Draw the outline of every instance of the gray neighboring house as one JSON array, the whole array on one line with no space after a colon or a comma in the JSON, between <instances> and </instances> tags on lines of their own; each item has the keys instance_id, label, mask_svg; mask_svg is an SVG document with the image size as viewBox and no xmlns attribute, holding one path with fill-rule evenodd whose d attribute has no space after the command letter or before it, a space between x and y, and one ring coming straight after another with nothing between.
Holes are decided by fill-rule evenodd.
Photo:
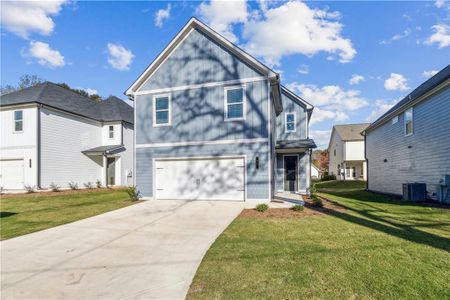
<instances>
[{"instance_id":1,"label":"gray neighboring house","mask_svg":"<svg viewBox=\"0 0 450 300\"><path fill-rule=\"evenodd\" d=\"M230 200L268 202L277 192L308 193L310 185L310 149L315 148L314 140L309 139L309 122L313 108L310 104L281 85L278 74L193 17L125 93L135 101L135 156L136 184L146 199Z\"/></svg>"},{"instance_id":2,"label":"gray neighboring house","mask_svg":"<svg viewBox=\"0 0 450 300\"><path fill-rule=\"evenodd\" d=\"M27 185L45 189L53 183L66 188L69 182L76 182L80 188L84 187L84 183L91 182L94 186L96 181L100 180L103 186L132 185L133 155L133 108L117 97L111 97L103 101L98 102L50 82L46 82L29 88L3 95L0 99L0 123L1 127L0 148L0 186L8 190L22 189Z\"/></svg>"},{"instance_id":3,"label":"gray neighboring house","mask_svg":"<svg viewBox=\"0 0 450 300\"><path fill-rule=\"evenodd\" d=\"M402 195L402 184L415 182L426 183L428 195L434 200L450 203L450 69L449 65L418 87L373 123L364 131L366 148L366 156L368 167L368 190L391 194Z\"/></svg>"}]
</instances>

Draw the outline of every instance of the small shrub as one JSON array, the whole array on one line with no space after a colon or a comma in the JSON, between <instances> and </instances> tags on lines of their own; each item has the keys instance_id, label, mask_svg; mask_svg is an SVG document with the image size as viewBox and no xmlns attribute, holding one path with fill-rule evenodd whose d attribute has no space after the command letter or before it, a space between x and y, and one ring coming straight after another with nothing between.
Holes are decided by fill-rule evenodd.
<instances>
[{"instance_id":1,"label":"small shrub","mask_svg":"<svg viewBox=\"0 0 450 300\"><path fill-rule=\"evenodd\" d=\"M269 206L268 204L264 203L260 204L259 203L256 207L256 210L259 212L264 212L268 210Z\"/></svg>"},{"instance_id":2,"label":"small shrub","mask_svg":"<svg viewBox=\"0 0 450 300\"><path fill-rule=\"evenodd\" d=\"M51 191L55 192L59 192L61 189L61 187L55 183L53 181L50 185L50 187Z\"/></svg>"},{"instance_id":3,"label":"small shrub","mask_svg":"<svg viewBox=\"0 0 450 300\"><path fill-rule=\"evenodd\" d=\"M310 190L311 194L315 194L317 192L316 183L313 183L311 186Z\"/></svg>"},{"instance_id":4,"label":"small shrub","mask_svg":"<svg viewBox=\"0 0 450 300\"><path fill-rule=\"evenodd\" d=\"M141 194L139 190L138 190L136 186L129 186L126 191L129 197L132 201L137 201L141 198Z\"/></svg>"},{"instance_id":5,"label":"small shrub","mask_svg":"<svg viewBox=\"0 0 450 300\"><path fill-rule=\"evenodd\" d=\"M35 187L35 186L28 185L24 185L24 189L25 189L27 193L32 193L36 192Z\"/></svg>"},{"instance_id":6,"label":"small shrub","mask_svg":"<svg viewBox=\"0 0 450 300\"><path fill-rule=\"evenodd\" d=\"M93 187L93 186L92 182L86 182L88 183L84 183L84 187L88 189L92 189Z\"/></svg>"},{"instance_id":7,"label":"small shrub","mask_svg":"<svg viewBox=\"0 0 450 300\"><path fill-rule=\"evenodd\" d=\"M102 184L100 180L97 180L96 182L96 186L97 188L101 188L102 186Z\"/></svg>"},{"instance_id":8,"label":"small shrub","mask_svg":"<svg viewBox=\"0 0 450 300\"><path fill-rule=\"evenodd\" d=\"M298 212L302 212L304 210L304 206L302 205L294 205L291 209L294 211Z\"/></svg>"},{"instance_id":9,"label":"small shrub","mask_svg":"<svg viewBox=\"0 0 450 300\"><path fill-rule=\"evenodd\" d=\"M68 184L70 188L70 189L75 190L79 189L78 188L78 184L72 181L68 183Z\"/></svg>"},{"instance_id":10,"label":"small shrub","mask_svg":"<svg viewBox=\"0 0 450 300\"><path fill-rule=\"evenodd\" d=\"M312 205L315 207L323 207L323 203L322 199L317 196L318 195L312 194L310 197L312 201Z\"/></svg>"},{"instance_id":11,"label":"small shrub","mask_svg":"<svg viewBox=\"0 0 450 300\"><path fill-rule=\"evenodd\" d=\"M336 180L336 176L331 174L326 174L328 175L323 175L323 178L322 176L321 181L325 181Z\"/></svg>"}]
</instances>

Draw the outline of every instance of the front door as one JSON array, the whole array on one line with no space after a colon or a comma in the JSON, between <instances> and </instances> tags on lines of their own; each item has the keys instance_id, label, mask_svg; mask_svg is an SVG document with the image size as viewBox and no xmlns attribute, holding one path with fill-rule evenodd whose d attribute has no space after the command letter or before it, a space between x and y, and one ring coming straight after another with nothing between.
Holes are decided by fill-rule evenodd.
<instances>
[{"instance_id":1,"label":"front door","mask_svg":"<svg viewBox=\"0 0 450 300\"><path fill-rule=\"evenodd\" d=\"M115 158L113 157L108 157L107 160L107 183L110 187L111 186L115 185Z\"/></svg>"},{"instance_id":2,"label":"front door","mask_svg":"<svg viewBox=\"0 0 450 300\"><path fill-rule=\"evenodd\" d=\"M298 165L298 157L296 156L285 156L284 159L284 170L285 174L284 179L284 190L286 191L295 192L297 191L298 171L297 173Z\"/></svg>"}]
</instances>

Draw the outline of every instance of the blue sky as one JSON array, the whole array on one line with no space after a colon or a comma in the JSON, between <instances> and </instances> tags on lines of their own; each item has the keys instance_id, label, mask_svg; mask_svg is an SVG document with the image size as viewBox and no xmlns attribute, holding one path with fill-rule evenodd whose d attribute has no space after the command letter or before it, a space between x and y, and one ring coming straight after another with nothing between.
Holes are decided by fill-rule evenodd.
<instances>
[{"instance_id":1,"label":"blue sky","mask_svg":"<svg viewBox=\"0 0 450 300\"><path fill-rule=\"evenodd\" d=\"M358 123L372 121L434 73L450 63L450 3L440 0L433 2L366 2L234 1L122 2L70 1L58 0L50 2L2 2L1 47L1 84L16 84L22 74L35 74L49 81L68 83L72 87L95 91L102 96L115 95L125 99L123 93L193 15L197 17L282 74L282 82L316 106L311 125L311 134L322 148L327 145L332 124Z\"/></svg>"}]
</instances>

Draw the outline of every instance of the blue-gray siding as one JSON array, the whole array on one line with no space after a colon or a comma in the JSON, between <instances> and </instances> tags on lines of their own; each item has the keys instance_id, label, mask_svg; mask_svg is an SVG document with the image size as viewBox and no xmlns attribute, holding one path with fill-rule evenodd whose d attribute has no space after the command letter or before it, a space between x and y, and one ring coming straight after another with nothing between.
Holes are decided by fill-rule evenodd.
<instances>
[{"instance_id":1,"label":"blue-gray siding","mask_svg":"<svg viewBox=\"0 0 450 300\"><path fill-rule=\"evenodd\" d=\"M221 46L201 32L195 28L187 37L150 78L141 88L140 91L197 84L241 79L243 78L258 77L262 75Z\"/></svg>"},{"instance_id":2,"label":"blue-gray siding","mask_svg":"<svg viewBox=\"0 0 450 300\"><path fill-rule=\"evenodd\" d=\"M153 108L152 104L153 95L149 94L137 96L135 101L136 111L136 144L166 142L195 141L204 141L257 138L268 138L268 86L265 80L245 84L246 97L247 101L246 120L229 122L224 121L224 86L198 88L172 92L171 126L153 127Z\"/></svg>"},{"instance_id":3,"label":"blue-gray siding","mask_svg":"<svg viewBox=\"0 0 450 300\"><path fill-rule=\"evenodd\" d=\"M193 146L154 148L136 148L136 158L137 162L136 169L136 184L144 197L153 197L153 185L154 181L153 174L153 159L175 157L196 157L246 155L247 163L246 169L247 195L247 199L269 199L269 160L269 150L268 143L252 143L250 144L236 144L214 145ZM259 169L256 169L255 162L256 157L259 157Z\"/></svg>"},{"instance_id":4,"label":"blue-gray siding","mask_svg":"<svg viewBox=\"0 0 450 300\"><path fill-rule=\"evenodd\" d=\"M304 153L298 153L300 154L292 153L284 153L286 154L277 153L276 158L276 170L275 187L276 191L284 191L284 179L285 175L284 164L284 156L293 155L299 155L298 168L298 172L299 190L305 192L310 188L307 185L307 177L310 174L307 174L308 154Z\"/></svg>"},{"instance_id":5,"label":"blue-gray siding","mask_svg":"<svg viewBox=\"0 0 450 300\"><path fill-rule=\"evenodd\" d=\"M284 93L282 93L282 97L283 111L277 118L277 140L290 140L307 139L307 128L308 124L307 119L307 112L305 106L301 104ZM285 114L291 112L296 112L296 132L286 132L285 127Z\"/></svg>"},{"instance_id":6,"label":"blue-gray siding","mask_svg":"<svg viewBox=\"0 0 450 300\"><path fill-rule=\"evenodd\" d=\"M368 161L368 171L369 189L374 191L397 194L402 194L402 183L415 182L425 182L429 192L436 193L439 181L445 174L450 174L450 89L448 88L414 106L413 111L413 134L409 136L404 136L404 113L400 114L397 123L393 124L389 121L367 134L366 141L366 153ZM450 201L449 194L446 201Z\"/></svg>"}]
</instances>

